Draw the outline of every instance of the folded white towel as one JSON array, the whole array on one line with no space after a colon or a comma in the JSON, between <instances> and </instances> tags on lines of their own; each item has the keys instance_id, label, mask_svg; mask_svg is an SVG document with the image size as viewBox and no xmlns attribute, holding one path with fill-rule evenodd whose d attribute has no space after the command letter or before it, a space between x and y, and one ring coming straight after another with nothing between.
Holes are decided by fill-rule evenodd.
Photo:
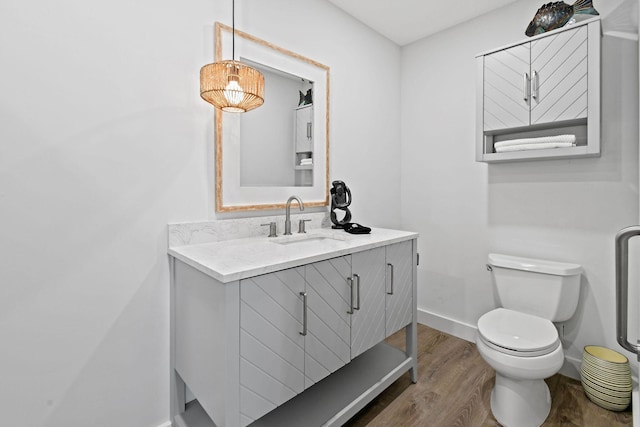
<instances>
[{"instance_id":1,"label":"folded white towel","mask_svg":"<svg viewBox=\"0 0 640 427\"><path fill-rule=\"evenodd\" d=\"M500 141L495 143L494 146L496 149L500 147L520 145L527 144L535 144L558 143L576 143L576 135L565 134L567 135L548 136L544 137L530 138L526 138Z\"/></svg>"},{"instance_id":2,"label":"folded white towel","mask_svg":"<svg viewBox=\"0 0 640 427\"><path fill-rule=\"evenodd\" d=\"M304 159L300 161L300 165L312 165L313 163L312 159Z\"/></svg>"},{"instance_id":3,"label":"folded white towel","mask_svg":"<svg viewBox=\"0 0 640 427\"><path fill-rule=\"evenodd\" d=\"M548 143L543 143L521 144L508 146L496 147L495 150L497 153L504 152L520 151L529 150L545 149L554 148L559 148L575 146L575 143L565 142L546 142Z\"/></svg>"}]
</instances>

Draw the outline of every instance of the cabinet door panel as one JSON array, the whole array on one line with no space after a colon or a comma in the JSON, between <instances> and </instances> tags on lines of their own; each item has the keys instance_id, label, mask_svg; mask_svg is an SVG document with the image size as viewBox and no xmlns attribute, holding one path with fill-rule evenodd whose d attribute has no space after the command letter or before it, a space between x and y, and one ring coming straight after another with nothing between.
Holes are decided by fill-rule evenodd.
<instances>
[{"instance_id":1,"label":"cabinet door panel","mask_svg":"<svg viewBox=\"0 0 640 427\"><path fill-rule=\"evenodd\" d=\"M387 246L386 251L387 268L386 299L386 331L385 336L389 336L409 324L413 319L413 253L412 242L408 241ZM393 292L391 295L391 276L393 270ZM389 268L389 263L393 266Z\"/></svg>"},{"instance_id":2,"label":"cabinet door panel","mask_svg":"<svg viewBox=\"0 0 640 427\"><path fill-rule=\"evenodd\" d=\"M534 95L537 94L536 99L532 99L531 112L531 124L546 123L587 117L588 61L587 27L583 26L573 31L562 32L556 35L536 40L531 42L532 73L536 72L538 81L534 83Z\"/></svg>"},{"instance_id":3,"label":"cabinet door panel","mask_svg":"<svg viewBox=\"0 0 640 427\"><path fill-rule=\"evenodd\" d=\"M312 329L312 335L316 337L339 355L346 354L343 358L345 362L349 362L350 325L347 313L348 307L345 300L340 299L338 305L333 305L326 300L326 292L319 293L315 287L318 283L316 282L307 288L308 299L308 327Z\"/></svg>"},{"instance_id":4,"label":"cabinet door panel","mask_svg":"<svg viewBox=\"0 0 640 427\"><path fill-rule=\"evenodd\" d=\"M341 257L315 263L306 266L306 274L308 301L308 332L305 342L305 386L308 387L348 363L350 359L349 345L350 329L348 310L349 289L347 285L347 279L351 272L350 257Z\"/></svg>"},{"instance_id":5,"label":"cabinet door panel","mask_svg":"<svg viewBox=\"0 0 640 427\"><path fill-rule=\"evenodd\" d=\"M333 333L326 327L322 325L322 321L315 314L310 312L309 315L309 323L314 325L314 330L307 335L305 342L305 389L331 374L339 369L349 362L349 346Z\"/></svg>"},{"instance_id":6,"label":"cabinet door panel","mask_svg":"<svg viewBox=\"0 0 640 427\"><path fill-rule=\"evenodd\" d=\"M276 408L277 406L260 396L256 393L244 386L240 386L240 398L241 404L240 415L243 420L242 425L244 426L248 425L257 419Z\"/></svg>"},{"instance_id":7,"label":"cabinet door panel","mask_svg":"<svg viewBox=\"0 0 640 427\"><path fill-rule=\"evenodd\" d=\"M384 296L385 276L385 248L384 247L352 254L352 272L360 277L360 309L351 314L351 355L352 359L375 345L384 339L385 327L385 300Z\"/></svg>"},{"instance_id":8,"label":"cabinet door panel","mask_svg":"<svg viewBox=\"0 0 640 427\"><path fill-rule=\"evenodd\" d=\"M289 320L290 324L283 327L276 326L276 323L283 323L281 319L277 319L279 313L275 313L263 316L245 303L241 302L242 328L242 333L251 337L263 345L274 354L281 358L301 372L304 370L304 343L303 338L298 332L302 330L302 326L292 320L285 317L285 321ZM241 356L252 362L257 363L251 359L255 356L248 352L249 348L244 348ZM294 336L296 333L301 337Z\"/></svg>"},{"instance_id":9,"label":"cabinet door panel","mask_svg":"<svg viewBox=\"0 0 640 427\"><path fill-rule=\"evenodd\" d=\"M484 56L484 111L483 118L485 131L524 126L529 125L529 101L525 99L525 93L528 87L525 83L525 77L530 71L530 56L529 43L516 46Z\"/></svg>"},{"instance_id":10,"label":"cabinet door panel","mask_svg":"<svg viewBox=\"0 0 640 427\"><path fill-rule=\"evenodd\" d=\"M304 267L278 272L243 280L240 285L240 358L240 381L242 398L240 404L241 413L249 418L256 419L304 390L304 337L299 333L302 329L302 303L299 293L305 289L304 276Z\"/></svg>"}]
</instances>

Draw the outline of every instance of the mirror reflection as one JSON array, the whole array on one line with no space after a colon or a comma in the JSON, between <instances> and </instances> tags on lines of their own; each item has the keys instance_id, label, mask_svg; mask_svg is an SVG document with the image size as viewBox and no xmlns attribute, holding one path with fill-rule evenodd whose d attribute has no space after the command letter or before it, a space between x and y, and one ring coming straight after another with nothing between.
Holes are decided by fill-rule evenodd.
<instances>
[{"instance_id":1,"label":"mirror reflection","mask_svg":"<svg viewBox=\"0 0 640 427\"><path fill-rule=\"evenodd\" d=\"M259 70L265 77L265 102L261 107L241 116L240 121L240 185L244 187L260 186L264 187L313 186L313 82L301 77L254 62L247 58L242 58L241 61Z\"/></svg>"}]
</instances>

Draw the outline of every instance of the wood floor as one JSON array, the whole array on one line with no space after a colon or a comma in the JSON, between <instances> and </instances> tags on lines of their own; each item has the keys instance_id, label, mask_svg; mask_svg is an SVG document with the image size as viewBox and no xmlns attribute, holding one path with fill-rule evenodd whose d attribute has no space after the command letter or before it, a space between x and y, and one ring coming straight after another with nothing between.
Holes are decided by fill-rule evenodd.
<instances>
[{"instance_id":1,"label":"wood floor","mask_svg":"<svg viewBox=\"0 0 640 427\"><path fill-rule=\"evenodd\" d=\"M490 412L490 395L494 382L495 371L482 360L474 344L419 324L418 329L418 383L412 384L407 374L400 378L345 425L350 427L363 426L374 426L485 427L500 426ZM624 412L611 412L596 405L587 398L579 381L560 375L556 375L546 380L552 396L551 413L542 426L611 427L632 425L632 415L630 409ZM404 335L402 331L389 338L388 342L404 349Z\"/></svg>"}]
</instances>

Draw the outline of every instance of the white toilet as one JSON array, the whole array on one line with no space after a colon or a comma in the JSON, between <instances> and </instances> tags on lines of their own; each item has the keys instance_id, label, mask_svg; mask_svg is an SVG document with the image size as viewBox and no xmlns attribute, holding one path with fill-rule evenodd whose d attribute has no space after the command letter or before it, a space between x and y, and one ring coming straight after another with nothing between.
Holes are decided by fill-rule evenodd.
<instances>
[{"instance_id":1,"label":"white toilet","mask_svg":"<svg viewBox=\"0 0 640 427\"><path fill-rule=\"evenodd\" d=\"M582 268L580 265L496 254L488 254L488 268L492 271L497 292L502 306L483 315L478 321L477 348L482 357L496 372L496 381L491 397L491 410L497 421L505 427L539 427L549 415L551 403L550 393L544 379L556 374L563 365L564 355L557 331L552 322L566 321L574 314L578 301Z\"/></svg>"}]
</instances>

